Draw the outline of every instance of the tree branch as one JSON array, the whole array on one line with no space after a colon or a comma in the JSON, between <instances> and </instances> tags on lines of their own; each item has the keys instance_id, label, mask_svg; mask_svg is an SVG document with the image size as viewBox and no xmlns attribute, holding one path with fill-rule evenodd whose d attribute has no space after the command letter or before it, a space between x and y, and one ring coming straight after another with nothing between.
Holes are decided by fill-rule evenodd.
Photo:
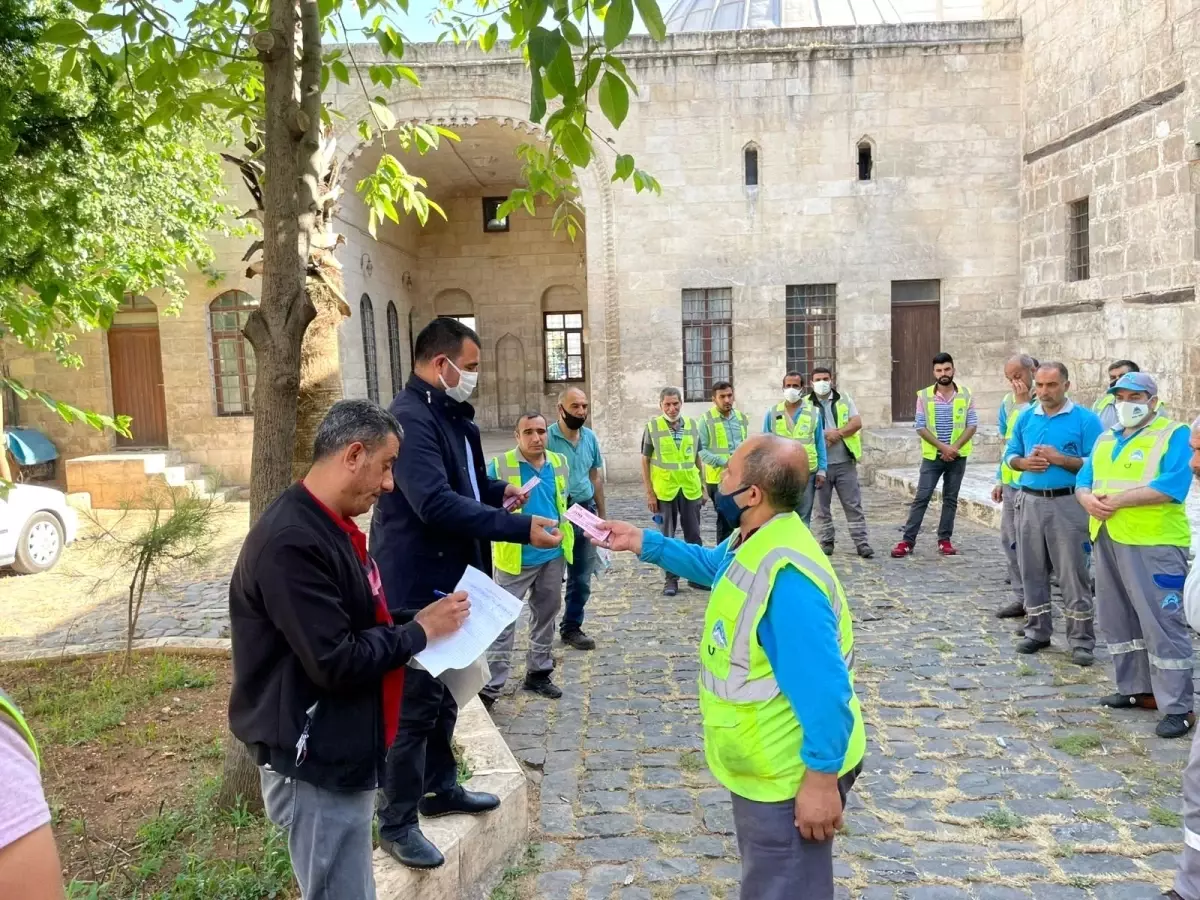
<instances>
[{"instance_id":1,"label":"tree branch","mask_svg":"<svg viewBox=\"0 0 1200 900\"><path fill-rule=\"evenodd\" d=\"M150 24L152 28L164 35L192 49L234 61L258 62L257 57L242 56L230 53L211 47L198 44L178 35L172 33L161 25L152 17L145 13L140 2L134 0L133 5L135 11L142 20Z\"/></svg>"},{"instance_id":2,"label":"tree branch","mask_svg":"<svg viewBox=\"0 0 1200 900\"><path fill-rule=\"evenodd\" d=\"M379 130L382 146L386 149L386 130L378 118L371 103L370 93L366 85L361 72L354 57L350 42L345 40L345 46L351 63L354 67L356 75L368 104L368 108ZM348 34L344 21L338 7L335 11L344 36Z\"/></svg>"}]
</instances>

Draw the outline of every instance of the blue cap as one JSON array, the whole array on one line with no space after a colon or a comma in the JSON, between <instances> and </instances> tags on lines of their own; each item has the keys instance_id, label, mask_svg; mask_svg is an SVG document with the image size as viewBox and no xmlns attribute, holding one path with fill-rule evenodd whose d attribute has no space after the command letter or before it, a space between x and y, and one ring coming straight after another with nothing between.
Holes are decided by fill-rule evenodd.
<instances>
[{"instance_id":1,"label":"blue cap","mask_svg":"<svg viewBox=\"0 0 1200 900\"><path fill-rule=\"evenodd\" d=\"M1154 379L1149 374L1142 372L1128 372L1120 377L1114 385L1108 389L1107 394L1114 394L1119 390L1126 390L1144 392L1152 396L1157 396L1157 385Z\"/></svg>"}]
</instances>

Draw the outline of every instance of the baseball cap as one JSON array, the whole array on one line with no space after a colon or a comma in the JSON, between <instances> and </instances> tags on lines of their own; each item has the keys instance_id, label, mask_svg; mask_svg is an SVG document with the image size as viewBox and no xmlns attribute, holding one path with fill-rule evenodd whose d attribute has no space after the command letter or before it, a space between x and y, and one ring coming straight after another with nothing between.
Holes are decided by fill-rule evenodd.
<instances>
[{"instance_id":1,"label":"baseball cap","mask_svg":"<svg viewBox=\"0 0 1200 900\"><path fill-rule=\"evenodd\" d=\"M1157 385L1153 377L1144 372L1128 372L1120 377L1114 385L1108 389L1107 394L1114 394L1119 390L1127 390L1145 392L1151 396L1157 396Z\"/></svg>"}]
</instances>

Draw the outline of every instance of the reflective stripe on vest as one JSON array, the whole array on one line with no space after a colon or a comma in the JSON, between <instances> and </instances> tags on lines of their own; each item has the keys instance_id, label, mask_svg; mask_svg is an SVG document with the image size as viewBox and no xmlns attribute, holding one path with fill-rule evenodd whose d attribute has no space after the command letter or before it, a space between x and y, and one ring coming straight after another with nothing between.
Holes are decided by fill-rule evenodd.
<instances>
[{"instance_id":1,"label":"reflective stripe on vest","mask_svg":"<svg viewBox=\"0 0 1200 900\"><path fill-rule=\"evenodd\" d=\"M696 467L696 454L698 446L698 427L695 420L683 417L680 424L680 442L676 444L675 435L665 414L650 420L647 426L653 452L650 458L652 487L658 499L665 501L673 500L682 489L686 498L692 500L699 499L703 491L699 472Z\"/></svg>"},{"instance_id":2,"label":"reflective stripe on vest","mask_svg":"<svg viewBox=\"0 0 1200 900\"><path fill-rule=\"evenodd\" d=\"M819 413L810 400L806 399L801 402L794 422L790 422L785 402L778 403L773 409L772 431L776 434L800 441L804 445L808 458L810 475L815 475L819 459L815 441Z\"/></svg>"},{"instance_id":3,"label":"reflective stripe on vest","mask_svg":"<svg viewBox=\"0 0 1200 900\"><path fill-rule=\"evenodd\" d=\"M855 461L861 458L862 453L861 446L862 434L861 430L850 436L842 438L842 443ZM839 430L845 427L850 421L849 406L840 396L834 403L836 426Z\"/></svg>"},{"instance_id":4,"label":"reflective stripe on vest","mask_svg":"<svg viewBox=\"0 0 1200 900\"><path fill-rule=\"evenodd\" d=\"M568 564L573 561L574 529L565 518L569 473L565 456L546 450L546 457L551 466L555 481L556 505L558 509L560 526L563 536L561 548ZM521 545L516 543L494 542L493 547L493 565L499 570L515 575L521 572ZM523 483L518 450L514 448L502 456L493 458L498 478L519 488Z\"/></svg>"},{"instance_id":5,"label":"reflective stripe on vest","mask_svg":"<svg viewBox=\"0 0 1200 900\"><path fill-rule=\"evenodd\" d=\"M1027 404L1019 409L1014 396L1011 392L1004 397L1002 404L1006 414L1006 430L1003 436L1006 444L1015 432L1016 423L1019 418L1032 404ZM1008 466L1004 459L1004 452L1002 448L1000 469L1002 483L1009 486L1019 486L1021 473Z\"/></svg>"},{"instance_id":6,"label":"reflective stripe on vest","mask_svg":"<svg viewBox=\"0 0 1200 900\"><path fill-rule=\"evenodd\" d=\"M1150 485L1158 476L1172 436L1177 430L1189 427L1158 414L1127 441L1114 460L1113 453L1117 440L1114 431L1106 431L1095 443L1092 458L1093 479L1091 489L1095 495L1114 495ZM1090 533L1094 541L1103 526L1114 542L1138 546L1166 545L1188 547L1190 543L1190 528L1184 503L1167 502L1150 505L1119 508L1106 522L1090 519Z\"/></svg>"},{"instance_id":7,"label":"reflective stripe on vest","mask_svg":"<svg viewBox=\"0 0 1200 900\"><path fill-rule=\"evenodd\" d=\"M0 691L0 714L6 715L13 723L17 731L27 743L34 757L35 761L40 770L41 761L39 749L33 734L21 712L14 702L2 691Z\"/></svg>"},{"instance_id":8,"label":"reflective stripe on vest","mask_svg":"<svg viewBox=\"0 0 1200 900\"><path fill-rule=\"evenodd\" d=\"M726 465L731 454L729 438L725 420L715 407L707 412L703 418L704 426L709 429L713 439L712 446L706 448L708 452L721 458ZM704 463L706 483L715 484L719 482L724 465L719 467ZM746 415L739 410L733 410L732 415L740 426L743 440L748 433L748 421Z\"/></svg>"},{"instance_id":9,"label":"reflective stripe on vest","mask_svg":"<svg viewBox=\"0 0 1200 900\"><path fill-rule=\"evenodd\" d=\"M952 429L950 443L956 442L967 427L967 422L972 396L968 387L959 385L952 403ZM918 402L925 404L927 429L936 436L936 415L937 403L935 397L937 384L926 387L917 393ZM925 459L936 459L939 453L934 446L922 440L922 454ZM959 455L964 458L970 456L972 449L972 442L968 441L960 448Z\"/></svg>"}]
</instances>

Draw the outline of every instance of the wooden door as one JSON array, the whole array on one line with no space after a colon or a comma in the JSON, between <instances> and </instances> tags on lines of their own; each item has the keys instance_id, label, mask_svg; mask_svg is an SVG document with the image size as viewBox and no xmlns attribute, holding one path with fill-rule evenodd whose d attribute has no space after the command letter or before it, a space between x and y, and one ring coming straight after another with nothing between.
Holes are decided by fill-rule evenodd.
<instances>
[{"instance_id":1,"label":"wooden door","mask_svg":"<svg viewBox=\"0 0 1200 900\"><path fill-rule=\"evenodd\" d=\"M109 357L114 414L132 416L132 438L117 437L117 446L131 448L165 448L167 444L167 425L159 330L156 325L113 326L108 333Z\"/></svg>"},{"instance_id":2,"label":"wooden door","mask_svg":"<svg viewBox=\"0 0 1200 900\"><path fill-rule=\"evenodd\" d=\"M892 419L896 422L911 422L914 417L916 392L932 382L932 359L940 350L940 299L926 299L936 294L937 282L894 282L892 293ZM922 286L917 290L911 289L918 285Z\"/></svg>"}]
</instances>

